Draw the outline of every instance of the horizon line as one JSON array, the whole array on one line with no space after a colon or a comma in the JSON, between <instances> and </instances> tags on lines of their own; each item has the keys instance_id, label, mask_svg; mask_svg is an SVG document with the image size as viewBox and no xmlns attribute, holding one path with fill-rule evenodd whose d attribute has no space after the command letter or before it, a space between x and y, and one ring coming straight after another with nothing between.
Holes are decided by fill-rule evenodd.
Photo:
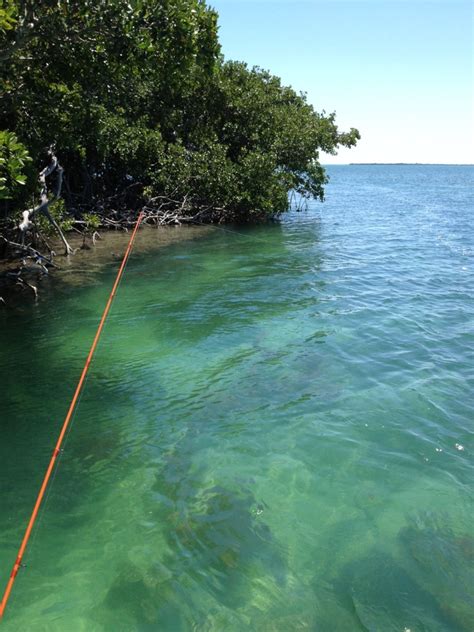
<instances>
[{"instance_id":1,"label":"horizon line","mask_svg":"<svg viewBox=\"0 0 474 632\"><path fill-rule=\"evenodd\" d=\"M324 166L375 166L379 165L386 166L450 166L474 166L474 163L440 163L432 162L434 163L418 162L354 162L346 163L348 162L340 163L328 163L322 162L321 165Z\"/></svg>"}]
</instances>

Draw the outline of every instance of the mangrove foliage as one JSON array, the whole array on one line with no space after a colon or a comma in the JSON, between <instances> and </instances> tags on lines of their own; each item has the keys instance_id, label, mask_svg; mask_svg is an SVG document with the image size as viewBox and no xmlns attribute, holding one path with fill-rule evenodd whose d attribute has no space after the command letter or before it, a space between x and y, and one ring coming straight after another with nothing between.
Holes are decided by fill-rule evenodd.
<instances>
[{"instance_id":1,"label":"mangrove foliage","mask_svg":"<svg viewBox=\"0 0 474 632\"><path fill-rule=\"evenodd\" d=\"M351 147L359 137L357 130L339 132L333 114L317 113L304 97L267 72L239 62L224 61L218 41L218 14L202 0L79 0L4 0L0 9L1 102L0 107L0 195L5 215L36 204L44 183L38 182L38 173L57 159L63 171L62 195L68 216L78 221L86 212L114 218L143 207L158 219L196 216L203 221L254 221L286 211L289 191L322 200L326 175L319 161L319 151L335 153L340 145Z\"/></svg>"}]
</instances>

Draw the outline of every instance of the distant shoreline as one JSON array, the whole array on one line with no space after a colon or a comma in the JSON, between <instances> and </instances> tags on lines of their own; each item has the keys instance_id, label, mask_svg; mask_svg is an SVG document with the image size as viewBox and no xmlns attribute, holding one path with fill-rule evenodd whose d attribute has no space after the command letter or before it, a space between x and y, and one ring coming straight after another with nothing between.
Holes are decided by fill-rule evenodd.
<instances>
[{"instance_id":1,"label":"distant shoreline","mask_svg":"<svg viewBox=\"0 0 474 632\"><path fill-rule=\"evenodd\" d=\"M349 163L345 166L474 166L474 163L407 163L403 162L389 163L367 163L361 162L359 163ZM328 166L338 166L335 164L331 165L325 165Z\"/></svg>"}]
</instances>

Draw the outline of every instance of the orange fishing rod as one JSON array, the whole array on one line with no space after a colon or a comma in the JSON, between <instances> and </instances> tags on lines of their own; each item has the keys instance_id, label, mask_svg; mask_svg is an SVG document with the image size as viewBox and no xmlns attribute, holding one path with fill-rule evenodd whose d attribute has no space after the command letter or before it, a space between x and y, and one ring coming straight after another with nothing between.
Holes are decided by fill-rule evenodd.
<instances>
[{"instance_id":1,"label":"orange fishing rod","mask_svg":"<svg viewBox=\"0 0 474 632\"><path fill-rule=\"evenodd\" d=\"M140 212L112 288L83 369L60 432L59 436L44 477L30 518L6 587L0 606L0 619L2 618L24 555L29 540L46 490L70 422L80 394L108 314L132 248L136 234L143 217L143 212Z\"/></svg>"}]
</instances>

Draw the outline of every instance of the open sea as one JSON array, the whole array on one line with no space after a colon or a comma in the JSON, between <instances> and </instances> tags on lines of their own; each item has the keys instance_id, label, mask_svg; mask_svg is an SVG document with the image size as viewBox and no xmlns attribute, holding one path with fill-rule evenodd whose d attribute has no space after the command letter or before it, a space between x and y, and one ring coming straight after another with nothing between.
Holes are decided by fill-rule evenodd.
<instances>
[{"instance_id":1,"label":"open sea","mask_svg":"<svg viewBox=\"0 0 474 632\"><path fill-rule=\"evenodd\" d=\"M266 226L214 228L155 249L140 250L140 240L153 229L141 230L106 326L53 481L0 628L6 632L364 632L472 632L474 617L473 397L474 375L474 166L413 166L330 166L327 199ZM33 302L0 308L0 591L6 583L46 467L119 264L111 257L109 263L72 285L59 278Z\"/></svg>"}]
</instances>

